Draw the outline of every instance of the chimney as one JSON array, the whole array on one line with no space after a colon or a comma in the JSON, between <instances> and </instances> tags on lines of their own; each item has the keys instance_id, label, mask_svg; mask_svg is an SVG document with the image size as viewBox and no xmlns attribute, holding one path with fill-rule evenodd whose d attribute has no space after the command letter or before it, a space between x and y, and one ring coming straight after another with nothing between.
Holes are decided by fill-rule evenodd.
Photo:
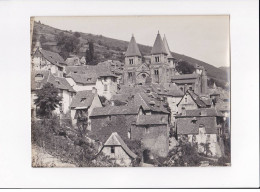
<instances>
[{"instance_id":1,"label":"chimney","mask_svg":"<svg viewBox=\"0 0 260 192\"><path fill-rule=\"evenodd\" d=\"M94 87L92 87L92 93L96 94L97 93L97 89Z\"/></svg>"}]
</instances>

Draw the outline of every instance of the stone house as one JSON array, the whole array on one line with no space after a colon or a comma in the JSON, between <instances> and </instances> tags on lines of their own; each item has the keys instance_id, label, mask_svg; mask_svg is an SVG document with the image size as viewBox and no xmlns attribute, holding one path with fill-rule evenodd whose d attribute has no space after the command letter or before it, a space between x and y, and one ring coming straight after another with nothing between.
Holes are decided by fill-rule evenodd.
<instances>
[{"instance_id":1,"label":"stone house","mask_svg":"<svg viewBox=\"0 0 260 192\"><path fill-rule=\"evenodd\" d=\"M97 78L98 78L96 73L95 72L95 71L90 70L86 70L84 74L74 73L71 72L65 76L67 80L73 88L74 90L78 91L82 91L91 90L96 87Z\"/></svg>"},{"instance_id":2,"label":"stone house","mask_svg":"<svg viewBox=\"0 0 260 192\"><path fill-rule=\"evenodd\" d=\"M70 105L72 101L72 99L76 92L75 91L70 85L66 79L62 77L57 77L52 74L50 70L44 71L45 70L41 70L39 71L34 71L32 72L31 83L31 96L32 100L31 102L34 115L35 117L37 109L35 105L34 104L34 99L36 99L36 91L42 88L44 84L49 83L53 84L55 87L59 89L59 94L62 98L61 106L55 109L54 113L58 114L64 114L68 113L70 109Z\"/></svg>"},{"instance_id":3,"label":"stone house","mask_svg":"<svg viewBox=\"0 0 260 192\"><path fill-rule=\"evenodd\" d=\"M119 135L117 132L113 132L106 141L101 149L99 153L102 153L112 159L118 164L122 166L130 166L132 162L133 159L137 158L137 155L132 152L128 147L123 140Z\"/></svg>"},{"instance_id":4,"label":"stone house","mask_svg":"<svg viewBox=\"0 0 260 192\"><path fill-rule=\"evenodd\" d=\"M143 147L144 150L148 150L154 155L165 157L168 155L169 147L169 126L167 117L156 115L158 116L149 115L139 114L137 119L136 122L133 122L131 127L130 134L130 139L133 140L138 140L142 141Z\"/></svg>"},{"instance_id":5,"label":"stone house","mask_svg":"<svg viewBox=\"0 0 260 192\"><path fill-rule=\"evenodd\" d=\"M197 66L195 72L191 74L189 74L173 75L171 78L171 83L175 83L183 92L186 92L188 90L194 91L197 94L207 94L207 88L208 90L207 83L207 77L206 70L201 66Z\"/></svg>"},{"instance_id":6,"label":"stone house","mask_svg":"<svg viewBox=\"0 0 260 192\"><path fill-rule=\"evenodd\" d=\"M118 89L118 87L117 76L116 76L110 72L103 71L105 72L100 72L97 79L96 84L95 86L99 95L99 96L103 96L107 98L106 99L110 100L112 96L116 94Z\"/></svg>"},{"instance_id":7,"label":"stone house","mask_svg":"<svg viewBox=\"0 0 260 192\"><path fill-rule=\"evenodd\" d=\"M186 92L177 105L178 109L178 113L183 113L183 110L185 113L185 110L190 110L202 108L209 108L213 107L212 99L211 99L207 96L202 95L198 95L191 90L187 90Z\"/></svg>"},{"instance_id":8,"label":"stone house","mask_svg":"<svg viewBox=\"0 0 260 192\"><path fill-rule=\"evenodd\" d=\"M113 132L117 132L124 139L122 140L126 140L130 138L129 135L132 123L135 122L139 113L143 113L143 108L139 106L105 106L107 107L102 107L94 108L91 114L90 113L91 125L91 131L89 134L90 137L95 140L104 143Z\"/></svg>"},{"instance_id":9,"label":"stone house","mask_svg":"<svg viewBox=\"0 0 260 192\"><path fill-rule=\"evenodd\" d=\"M78 91L72 101L70 106L71 112L72 125L75 126L80 122L83 127L84 125L83 129L87 128L85 129L91 130L91 120L89 117L92 112L94 108L98 107L102 107L102 105L96 90L94 87L92 90L82 91Z\"/></svg>"},{"instance_id":10,"label":"stone house","mask_svg":"<svg viewBox=\"0 0 260 192\"><path fill-rule=\"evenodd\" d=\"M204 109L186 110L186 114L181 114L183 115L176 116L176 130L178 139L186 139L193 145L197 144L198 148L198 152L213 156L219 157L223 155L224 152L222 136L224 132L224 124L223 116L220 112L213 108L212 109L208 109Z\"/></svg>"},{"instance_id":11,"label":"stone house","mask_svg":"<svg viewBox=\"0 0 260 192\"><path fill-rule=\"evenodd\" d=\"M39 71L40 70L49 70L54 76L63 77L65 65L66 67L67 65L63 58L57 53L45 50L39 47L38 47L34 53L32 55L32 69L35 70Z\"/></svg>"}]
</instances>

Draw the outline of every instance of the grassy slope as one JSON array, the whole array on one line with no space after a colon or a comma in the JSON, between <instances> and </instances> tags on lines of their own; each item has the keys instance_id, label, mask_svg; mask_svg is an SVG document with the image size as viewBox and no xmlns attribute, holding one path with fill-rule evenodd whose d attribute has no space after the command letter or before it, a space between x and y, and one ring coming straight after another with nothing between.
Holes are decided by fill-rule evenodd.
<instances>
[{"instance_id":1,"label":"grassy slope","mask_svg":"<svg viewBox=\"0 0 260 192\"><path fill-rule=\"evenodd\" d=\"M80 42L83 46L84 45L89 41L87 40L92 40L94 43L95 48L95 52L101 55L105 55L109 54L105 59L117 59L121 58L122 61L122 54L127 48L129 42L115 39L102 36L103 35L95 35L87 33L81 33ZM211 65L207 63L187 56L172 52L174 57L179 60L180 59L185 60L191 63L192 64L198 64L205 67L210 78L223 82L227 81L227 75L226 71L221 68L218 68ZM48 26L43 24L35 23L34 28L35 29L37 30L39 34L44 35L48 42L54 42L55 40L55 36L59 34L57 33L63 32L70 35L73 35L73 32L69 31L65 31ZM140 49L140 50L143 55L149 55L150 52L152 47L139 44L138 45Z\"/></svg>"}]
</instances>

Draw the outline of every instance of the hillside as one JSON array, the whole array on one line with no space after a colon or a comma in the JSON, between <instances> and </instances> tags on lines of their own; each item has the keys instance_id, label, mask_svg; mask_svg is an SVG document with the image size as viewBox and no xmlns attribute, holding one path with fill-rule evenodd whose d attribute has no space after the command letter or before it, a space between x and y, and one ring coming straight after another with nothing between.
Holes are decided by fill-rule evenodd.
<instances>
[{"instance_id":1,"label":"hillside","mask_svg":"<svg viewBox=\"0 0 260 192\"><path fill-rule=\"evenodd\" d=\"M124 53L126 50L129 42L121 40L111 38L100 35L96 35L88 33L79 32L80 36L79 38L80 42L78 51L75 54L79 56L85 56L85 53L88 46L87 43L91 40L94 44L95 53L98 61L102 61L110 59L115 60L124 61ZM42 44L42 48L56 52L60 52L56 42L56 38L60 32L69 35L73 35L76 33L71 31L66 31L58 29L36 22L35 21L34 26L33 44L34 44L37 36L44 36ZM187 61L194 65L198 64L204 67L207 71L208 77L222 84L226 83L228 79L227 72L222 68L218 68L211 65L205 62L196 59L191 57L172 52L174 57L178 60L182 59ZM143 55L149 55L152 47L138 44L140 50Z\"/></svg>"}]
</instances>

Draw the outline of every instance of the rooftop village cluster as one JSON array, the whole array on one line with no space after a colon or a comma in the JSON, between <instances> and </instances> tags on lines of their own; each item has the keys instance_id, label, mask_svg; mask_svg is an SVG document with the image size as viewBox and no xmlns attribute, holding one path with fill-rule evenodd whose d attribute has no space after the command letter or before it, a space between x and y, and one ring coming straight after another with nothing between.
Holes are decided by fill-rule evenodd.
<instances>
[{"instance_id":1,"label":"rooftop village cluster","mask_svg":"<svg viewBox=\"0 0 260 192\"><path fill-rule=\"evenodd\" d=\"M178 140L185 138L190 142L209 143L209 148L212 156L221 157L223 153L222 136L230 137L229 120L229 93L216 86L209 88L207 84L207 75L204 67L197 65L194 74L179 74L176 69L176 60L172 55L165 36L163 40L158 32L150 54L142 61L142 56L134 37L132 37L125 53L125 63L110 60L94 65L87 65L84 56L80 59L75 56L64 61L59 54L42 49L38 41L32 53L32 114L36 116L37 109L33 102L36 96L34 92L48 82L58 88L63 99L60 107L56 108L55 113L62 116L68 113L74 127L81 120L86 130L86 136L102 144L101 151L107 155L116 159L119 164L129 165L136 156L127 146L128 141L135 140L142 141L145 151L153 155L165 157L173 146L171 140L171 132L175 133L174 138ZM105 97L108 101L105 106L101 103L100 96ZM203 152L203 147L197 149Z\"/></svg>"}]
</instances>

